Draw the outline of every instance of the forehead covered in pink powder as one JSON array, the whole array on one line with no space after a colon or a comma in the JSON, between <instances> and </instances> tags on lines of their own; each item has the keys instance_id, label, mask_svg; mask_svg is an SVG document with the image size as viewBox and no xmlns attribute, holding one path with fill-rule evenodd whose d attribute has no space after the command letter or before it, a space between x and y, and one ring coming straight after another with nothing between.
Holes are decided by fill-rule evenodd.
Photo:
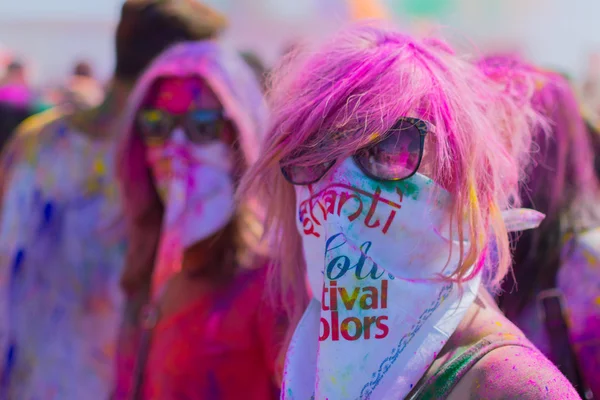
<instances>
[{"instance_id":1,"label":"forehead covered in pink powder","mask_svg":"<svg viewBox=\"0 0 600 400\"><path fill-rule=\"evenodd\" d=\"M153 92L150 97L148 106L153 108L162 110L174 114L183 114L191 110L204 109L209 109L213 110L222 108L221 103L211 89L202 78L195 77L167 77L159 80L156 85Z\"/></svg>"}]
</instances>

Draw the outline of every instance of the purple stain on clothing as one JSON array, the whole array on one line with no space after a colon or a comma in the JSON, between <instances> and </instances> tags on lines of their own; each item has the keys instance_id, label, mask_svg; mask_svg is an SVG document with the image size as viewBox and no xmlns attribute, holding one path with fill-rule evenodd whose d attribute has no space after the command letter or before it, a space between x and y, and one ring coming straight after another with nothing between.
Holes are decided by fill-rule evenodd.
<instances>
[{"instance_id":1,"label":"purple stain on clothing","mask_svg":"<svg viewBox=\"0 0 600 400\"><path fill-rule=\"evenodd\" d=\"M52 320L53 322L57 322L61 320L64 315L66 310L62 307L56 307L52 313Z\"/></svg>"},{"instance_id":2,"label":"purple stain on clothing","mask_svg":"<svg viewBox=\"0 0 600 400\"><path fill-rule=\"evenodd\" d=\"M16 153L14 152L9 152L6 159L5 164L5 168L9 169L11 165L12 166L13 165L16 158Z\"/></svg>"},{"instance_id":3,"label":"purple stain on clothing","mask_svg":"<svg viewBox=\"0 0 600 400\"><path fill-rule=\"evenodd\" d=\"M16 347L14 343L11 343L6 354L4 369L1 380L0 385L0 393L5 397L4 388L7 388L10 381L11 372L14 367L17 353Z\"/></svg>"},{"instance_id":4,"label":"purple stain on clothing","mask_svg":"<svg viewBox=\"0 0 600 400\"><path fill-rule=\"evenodd\" d=\"M35 206L39 206L42 202L42 193L41 189L37 188L33 193L33 205Z\"/></svg>"},{"instance_id":5,"label":"purple stain on clothing","mask_svg":"<svg viewBox=\"0 0 600 400\"><path fill-rule=\"evenodd\" d=\"M45 225L49 224L52 219L54 212L54 206L52 202L48 202L44 205L43 212L43 225Z\"/></svg>"},{"instance_id":6,"label":"purple stain on clothing","mask_svg":"<svg viewBox=\"0 0 600 400\"><path fill-rule=\"evenodd\" d=\"M12 274L15 276L19 274L25 258L25 250L20 248L17 252L13 261L12 270Z\"/></svg>"},{"instance_id":7,"label":"purple stain on clothing","mask_svg":"<svg viewBox=\"0 0 600 400\"><path fill-rule=\"evenodd\" d=\"M65 137L67 135L68 129L66 124L62 124L57 130L57 136L63 138L61 137Z\"/></svg>"}]
</instances>

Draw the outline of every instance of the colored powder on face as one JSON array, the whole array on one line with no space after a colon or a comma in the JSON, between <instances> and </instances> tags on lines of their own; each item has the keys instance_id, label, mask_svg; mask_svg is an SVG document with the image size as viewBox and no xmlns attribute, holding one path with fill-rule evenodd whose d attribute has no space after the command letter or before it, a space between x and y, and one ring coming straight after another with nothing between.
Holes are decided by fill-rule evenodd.
<instances>
[{"instance_id":1,"label":"colored powder on face","mask_svg":"<svg viewBox=\"0 0 600 400\"><path fill-rule=\"evenodd\" d=\"M399 189L403 196L407 196L413 199L413 200L417 200L420 192L420 187L411 180L413 179L408 179L401 181L391 181L383 182L368 180L369 186L373 192L380 188L388 192L396 193ZM397 199L388 199L393 201L397 201Z\"/></svg>"},{"instance_id":2,"label":"colored powder on face","mask_svg":"<svg viewBox=\"0 0 600 400\"><path fill-rule=\"evenodd\" d=\"M157 89L158 93L156 100L153 105L156 108L175 114L182 114L188 111L195 102L194 94L201 92L195 88L201 84L197 79L189 78L169 78L161 81Z\"/></svg>"},{"instance_id":3,"label":"colored powder on face","mask_svg":"<svg viewBox=\"0 0 600 400\"><path fill-rule=\"evenodd\" d=\"M403 195L410 197L414 200L418 199L420 189L418 185L414 184L409 178L409 180L405 180L398 183L399 186L401 191L402 191Z\"/></svg>"},{"instance_id":4,"label":"colored powder on face","mask_svg":"<svg viewBox=\"0 0 600 400\"><path fill-rule=\"evenodd\" d=\"M207 110L222 110L222 105L220 100L206 82L197 77L187 77L183 78L167 78L160 81L157 88L157 94L155 99L149 106L153 108L162 110L168 113L178 115L184 114L192 110L206 109Z\"/></svg>"}]
</instances>

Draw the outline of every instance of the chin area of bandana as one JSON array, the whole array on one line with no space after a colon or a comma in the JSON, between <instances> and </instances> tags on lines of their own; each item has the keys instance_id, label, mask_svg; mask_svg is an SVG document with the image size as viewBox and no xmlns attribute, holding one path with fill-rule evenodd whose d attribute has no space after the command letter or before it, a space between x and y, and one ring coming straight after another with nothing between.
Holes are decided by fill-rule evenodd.
<instances>
[{"instance_id":1,"label":"chin area of bandana","mask_svg":"<svg viewBox=\"0 0 600 400\"><path fill-rule=\"evenodd\" d=\"M354 341L361 339L370 340L384 339L389 333L388 316L384 314L388 307L388 283L395 278L386 273L374 263L368 259L368 253L372 242L364 242L360 247L360 254L358 259L352 260L342 248L348 244L341 233L329 238L326 243L326 263L325 273L326 277L322 292L321 305L322 311L320 335L319 340L323 341L329 339L333 341L345 340ZM343 279L348 274L354 274L353 280L357 283L355 287L338 286L338 281ZM345 318L340 318L340 310L344 314L353 314ZM367 282L367 287L360 283Z\"/></svg>"}]
</instances>

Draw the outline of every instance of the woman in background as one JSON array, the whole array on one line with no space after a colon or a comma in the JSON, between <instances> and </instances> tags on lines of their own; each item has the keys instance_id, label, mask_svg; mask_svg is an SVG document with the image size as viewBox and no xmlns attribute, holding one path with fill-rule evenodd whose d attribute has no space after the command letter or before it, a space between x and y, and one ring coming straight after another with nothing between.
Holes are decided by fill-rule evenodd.
<instances>
[{"instance_id":1,"label":"woman in background","mask_svg":"<svg viewBox=\"0 0 600 400\"><path fill-rule=\"evenodd\" d=\"M576 387L584 399L589 397L591 388L596 397L600 397L600 264L600 195L597 171L594 166L594 153L599 151L597 139L595 150L592 139L595 133L586 126L573 90L566 79L558 73L542 70L515 57L490 57L479 64L486 74L504 86L506 91L525 99L529 98L537 112L547 118L550 125L549 135L540 130L536 135L531 153L533 162L526 171L527 177L521 187L521 196L524 205L547 215L538 229L524 232L518 239L514 254L514 274L509 274L503 285L503 292L498 302L505 313L550 360L554 362Z\"/></svg>"},{"instance_id":2,"label":"woman in background","mask_svg":"<svg viewBox=\"0 0 600 400\"><path fill-rule=\"evenodd\" d=\"M119 284L124 264L127 242L122 206L116 181L114 160L127 98L138 79L154 58L175 43L212 38L220 34L227 22L223 16L194 0L128 0L123 2L120 19L115 32L115 69L104 101L93 109L72 110L57 107L26 120L6 146L0 161L0 353L3 373L0 391L10 399L29 400L106 400L114 384L115 344L125 303Z\"/></svg>"},{"instance_id":3,"label":"woman in background","mask_svg":"<svg viewBox=\"0 0 600 400\"><path fill-rule=\"evenodd\" d=\"M240 57L227 51L214 41L177 45L157 59L141 79L130 101L130 115L119 169L130 235L130 244L123 284L130 301L120 341L116 399L142 398L156 400L184 399L263 400L278 398L279 377L277 360L285 329L276 310L263 300L266 259L261 256L257 244L262 230L253 208L247 203L237 206L234 202L234 190L240 176L255 158L266 117L261 92L253 73ZM147 301L151 286L150 308L141 320L139 307Z\"/></svg>"},{"instance_id":4,"label":"woman in background","mask_svg":"<svg viewBox=\"0 0 600 400\"><path fill-rule=\"evenodd\" d=\"M432 39L418 40L392 30L366 25L344 30L320 48L302 50L275 73L272 97L272 120L261 157L245 177L240 193L259 193L267 211L267 232L277 236L275 277L282 283L280 294L294 293L298 302L289 307L295 331L287 354L282 399L562 399L578 399L571 385L501 313L481 282L494 285L504 277L511 264L507 230L528 229L540 222L539 213L504 209L518 203L519 159L529 149L530 127L526 118L507 120L507 116L529 115L530 111L499 91L472 65L457 57L445 43ZM306 275L313 297L301 320L297 314L304 295Z\"/></svg>"}]
</instances>

